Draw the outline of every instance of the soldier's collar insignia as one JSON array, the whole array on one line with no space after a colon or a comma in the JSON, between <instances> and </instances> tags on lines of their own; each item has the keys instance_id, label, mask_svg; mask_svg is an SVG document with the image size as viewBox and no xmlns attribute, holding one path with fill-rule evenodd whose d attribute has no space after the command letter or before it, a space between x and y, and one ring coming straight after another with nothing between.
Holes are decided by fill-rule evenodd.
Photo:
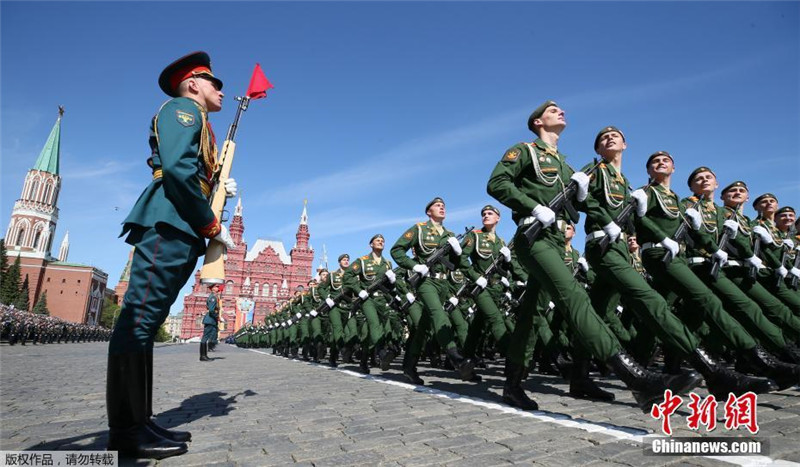
<instances>
[{"instance_id":1,"label":"soldier's collar insignia","mask_svg":"<svg viewBox=\"0 0 800 467\"><path fill-rule=\"evenodd\" d=\"M180 110L176 110L176 116L179 123L183 126L188 127L193 126L195 122L195 118L193 114Z\"/></svg>"}]
</instances>

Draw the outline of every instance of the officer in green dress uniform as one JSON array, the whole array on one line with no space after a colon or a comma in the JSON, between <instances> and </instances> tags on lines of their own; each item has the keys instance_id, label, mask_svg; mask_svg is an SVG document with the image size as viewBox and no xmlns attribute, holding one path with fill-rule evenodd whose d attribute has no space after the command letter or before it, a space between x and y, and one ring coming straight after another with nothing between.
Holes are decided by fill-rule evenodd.
<instances>
[{"instance_id":1,"label":"officer in green dress uniform","mask_svg":"<svg viewBox=\"0 0 800 467\"><path fill-rule=\"evenodd\" d=\"M761 242L761 257L766 267L758 276L758 280L766 289L777 297L789 307L796 316L800 316L800 294L786 286L785 279L789 274L789 270L786 265L781 263L785 251L794 249L794 243L792 239L786 237L778 228L775 222L775 215L778 209L778 201L776 196L770 193L764 193L753 202L753 206L759 214L754 224L753 231L759 238Z\"/></svg>"},{"instance_id":2,"label":"officer in green dress uniform","mask_svg":"<svg viewBox=\"0 0 800 467\"><path fill-rule=\"evenodd\" d=\"M323 297L319 294L319 287L316 279L312 279L306 284L309 286L302 303L302 309L308 323L310 352L312 359L315 363L319 363L325 351L322 329L322 321L316 308L320 306L323 301Z\"/></svg>"},{"instance_id":3,"label":"officer in green dress uniform","mask_svg":"<svg viewBox=\"0 0 800 467\"><path fill-rule=\"evenodd\" d=\"M144 458L161 458L186 453L190 433L164 430L152 421L152 357L154 338L182 287L192 274L196 261L205 252L205 239L222 242L230 248L234 246L229 234L212 212L208 201L211 191L210 181L218 168L216 141L208 119L208 113L219 111L222 105L222 82L212 74L208 54L197 52L179 59L164 69L159 78L159 86L171 99L161 106L150 127L151 155L147 162L152 172L152 180L139 198L123 224L124 240L135 247L131 269L129 286L109 346L107 382L107 407L110 432L108 450L119 450L121 455ZM228 195L235 195L235 182L228 181Z\"/></svg>"},{"instance_id":4,"label":"officer in green dress uniform","mask_svg":"<svg viewBox=\"0 0 800 467\"><path fill-rule=\"evenodd\" d=\"M351 328L349 333L356 334L355 328L356 324L355 317L350 323L349 316L351 307L349 298L343 297L338 302L334 302L333 298L339 296L343 291L343 280L344 274L349 265L350 258L348 254L341 254L338 258L339 269L328 274L327 280L322 282L320 294L330 308L328 315L330 322L330 348L329 361L332 367L338 366L337 360L340 352L345 351L345 345L350 334L346 336L345 331L345 325Z\"/></svg>"},{"instance_id":5,"label":"officer in green dress uniform","mask_svg":"<svg viewBox=\"0 0 800 467\"><path fill-rule=\"evenodd\" d=\"M525 369L532 356L535 337L532 331L537 299L540 289L548 292L554 301L557 312L563 314L576 340L594 357L609 364L626 385L633 391L641 409L649 410L653 401L661 399L667 386L660 376L647 371L639 365L623 351L616 337L593 309L588 295L563 262L565 247L564 233L555 226L556 214L547 206L573 179L578 186L577 201L582 202L588 194L589 177L581 172L574 172L557 148L560 134L566 126L564 112L554 101L547 101L533 111L528 121L528 128L539 137L532 143L520 143L508 149L492 173L487 188L488 193L513 211L513 218L519 227L514 240L514 248L521 262L530 274L524 302L520 308L516 326L510 342L506 364L506 382L502 396L507 403L526 409L537 409L537 404L526 395L521 385ZM545 227L538 239L530 244L522 233L535 220Z\"/></svg>"},{"instance_id":6,"label":"officer in green dress uniform","mask_svg":"<svg viewBox=\"0 0 800 467\"><path fill-rule=\"evenodd\" d=\"M413 384L424 384L416 370L418 360L424 347L426 334L419 331L426 329L432 325L434 330L434 338L447 354L454 368L458 370L463 381L473 380L474 360L463 358L456 346L451 325L442 305L449 298L449 288L447 280L447 268L440 262L429 268L426 264L426 259L437 249L446 243L450 244L449 261L457 267L461 265L461 247L456 236L441 224L446 216L445 204L442 198L436 197L426 205L425 211L429 218L428 222L421 222L409 228L395 243L391 250L392 258L405 269L421 274L424 278L417 288L417 297L423 305L417 331L414 335L403 362L404 374ZM414 258L407 257L406 253L409 249L413 250Z\"/></svg>"},{"instance_id":7,"label":"officer in green dress uniform","mask_svg":"<svg viewBox=\"0 0 800 467\"><path fill-rule=\"evenodd\" d=\"M785 265L788 271L786 279L789 285L793 279L800 279L800 268L795 266L795 258L800 248L800 233L795 226L797 221L795 209L790 206L784 206L776 211L775 220L778 228L782 233L784 238L790 241L784 243L787 249L787 261Z\"/></svg>"},{"instance_id":8,"label":"officer in green dress uniform","mask_svg":"<svg viewBox=\"0 0 800 467\"><path fill-rule=\"evenodd\" d=\"M203 333L200 344L200 361L211 361L207 354L209 342L215 337L218 332L218 325L220 314L220 284L213 284L209 287L210 291L208 295L206 303L208 312L204 316L202 322L204 326Z\"/></svg>"}]
</instances>

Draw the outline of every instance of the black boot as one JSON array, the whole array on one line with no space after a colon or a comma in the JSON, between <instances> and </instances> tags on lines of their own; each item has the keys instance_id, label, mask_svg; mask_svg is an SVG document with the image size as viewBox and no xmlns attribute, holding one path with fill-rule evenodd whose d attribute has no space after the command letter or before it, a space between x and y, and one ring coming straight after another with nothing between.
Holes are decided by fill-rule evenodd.
<instances>
[{"instance_id":1,"label":"black boot","mask_svg":"<svg viewBox=\"0 0 800 467\"><path fill-rule=\"evenodd\" d=\"M465 358L461 355L456 347L447 348L447 357L459 373L460 376L463 381L476 381L476 376L473 371L474 369L474 361L471 359Z\"/></svg>"},{"instance_id":2,"label":"black boot","mask_svg":"<svg viewBox=\"0 0 800 467\"><path fill-rule=\"evenodd\" d=\"M297 346L292 346L291 351L292 358L297 359L298 357L299 351L299 347Z\"/></svg>"},{"instance_id":3,"label":"black boot","mask_svg":"<svg viewBox=\"0 0 800 467\"><path fill-rule=\"evenodd\" d=\"M795 344L787 342L787 346L783 350L779 356L781 360L787 363L800 364L800 349Z\"/></svg>"},{"instance_id":4,"label":"black boot","mask_svg":"<svg viewBox=\"0 0 800 467\"><path fill-rule=\"evenodd\" d=\"M585 357L576 357L573 361L570 383L570 387L569 392L571 396L577 398L612 402L615 398L613 393L603 390L589 377L589 360Z\"/></svg>"},{"instance_id":5,"label":"black boot","mask_svg":"<svg viewBox=\"0 0 800 467\"><path fill-rule=\"evenodd\" d=\"M302 351L301 356L302 360L307 361L311 360L310 359L309 352L310 354L310 345L308 344L303 344L302 347Z\"/></svg>"},{"instance_id":6,"label":"black boot","mask_svg":"<svg viewBox=\"0 0 800 467\"><path fill-rule=\"evenodd\" d=\"M325 345L322 341L318 341L316 344L315 352L314 357L314 362L316 363L320 363L320 361L323 357L325 353Z\"/></svg>"},{"instance_id":7,"label":"black boot","mask_svg":"<svg viewBox=\"0 0 800 467\"><path fill-rule=\"evenodd\" d=\"M417 364L420 356L413 356L407 351L404 356L403 363L403 374L412 384L419 385L423 385L424 381L420 378L417 372Z\"/></svg>"},{"instance_id":8,"label":"black boot","mask_svg":"<svg viewBox=\"0 0 800 467\"><path fill-rule=\"evenodd\" d=\"M800 366L781 362L775 358L761 346L758 345L752 349L740 352L737 362L737 369L740 360L744 360L753 368L756 375L763 376L774 380L777 384L779 390L787 389L800 383Z\"/></svg>"},{"instance_id":9,"label":"black boot","mask_svg":"<svg viewBox=\"0 0 800 467\"><path fill-rule=\"evenodd\" d=\"M703 375L709 392L719 400L727 400L728 394L732 393L741 395L749 391L759 394L777 390L777 385L773 380L752 377L730 370L715 361L705 350L698 348L690 355L688 362Z\"/></svg>"},{"instance_id":10,"label":"black boot","mask_svg":"<svg viewBox=\"0 0 800 467\"><path fill-rule=\"evenodd\" d=\"M338 355L338 349L336 346L332 345L330 350L329 359L330 366L337 369L338 365L337 361Z\"/></svg>"},{"instance_id":11,"label":"black boot","mask_svg":"<svg viewBox=\"0 0 800 467\"><path fill-rule=\"evenodd\" d=\"M370 374L370 369L369 364L370 354L369 349L367 345L362 345L359 366L359 372L363 374Z\"/></svg>"},{"instance_id":12,"label":"black boot","mask_svg":"<svg viewBox=\"0 0 800 467\"><path fill-rule=\"evenodd\" d=\"M523 410L538 410L538 405L534 400L529 398L522 387L522 376L524 372L524 367L515 364L506 358L505 369L505 375L506 379L503 390L502 399L505 403Z\"/></svg>"},{"instance_id":13,"label":"black boot","mask_svg":"<svg viewBox=\"0 0 800 467\"><path fill-rule=\"evenodd\" d=\"M108 361L106 398L109 428L109 439L107 449L119 451L121 457L132 458L145 458L160 459L185 453L188 449L185 443L176 443L157 434L147 427L148 409L147 356L146 352L109 355Z\"/></svg>"},{"instance_id":14,"label":"black boot","mask_svg":"<svg viewBox=\"0 0 800 467\"><path fill-rule=\"evenodd\" d=\"M662 399L667 386L660 376L653 373L645 369L624 352L620 352L608 359L607 363L632 392L637 403L644 413L651 411L652 404Z\"/></svg>"},{"instance_id":15,"label":"black boot","mask_svg":"<svg viewBox=\"0 0 800 467\"><path fill-rule=\"evenodd\" d=\"M352 357L353 351L353 347L349 345L345 345L342 351L342 362L345 363L353 363Z\"/></svg>"},{"instance_id":16,"label":"black boot","mask_svg":"<svg viewBox=\"0 0 800 467\"><path fill-rule=\"evenodd\" d=\"M175 442L186 442L191 441L191 433L187 431L169 430L157 424L153 418L152 399L153 375L153 353L151 349L147 353L147 413L147 427L152 431L162 437Z\"/></svg>"},{"instance_id":17,"label":"black boot","mask_svg":"<svg viewBox=\"0 0 800 467\"><path fill-rule=\"evenodd\" d=\"M212 360L207 356L207 343L200 342L200 356L199 360L202 361L208 361Z\"/></svg>"},{"instance_id":18,"label":"black boot","mask_svg":"<svg viewBox=\"0 0 800 467\"><path fill-rule=\"evenodd\" d=\"M395 352L388 346L384 346L384 347L380 349L379 353L380 363L380 367L382 371L387 371L390 369L390 365L396 356Z\"/></svg>"}]
</instances>

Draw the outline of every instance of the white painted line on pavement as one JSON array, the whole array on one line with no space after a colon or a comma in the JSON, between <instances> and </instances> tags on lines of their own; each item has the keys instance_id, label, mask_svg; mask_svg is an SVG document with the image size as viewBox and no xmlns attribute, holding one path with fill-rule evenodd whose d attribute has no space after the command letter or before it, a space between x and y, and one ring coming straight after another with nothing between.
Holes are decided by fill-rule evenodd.
<instances>
[{"instance_id":1,"label":"white painted line on pavement","mask_svg":"<svg viewBox=\"0 0 800 467\"><path fill-rule=\"evenodd\" d=\"M525 418L529 418L570 428L574 428L593 433L599 433L610 436L619 440L631 441L644 444L651 439L661 437L657 433L649 434L644 430L638 428L599 423L573 417L569 415L555 412L537 411L526 411L506 405L442 390L390 380L374 375L368 375L345 369L333 368L326 364L309 362L301 360L287 359L293 362L316 366L331 371L335 371L360 378L407 389L417 392L478 406ZM773 465L800 465L796 463L780 460L776 461L766 456L695 456L704 457L745 467L757 467ZM252 352L288 360L281 356L253 349L245 349Z\"/></svg>"}]
</instances>

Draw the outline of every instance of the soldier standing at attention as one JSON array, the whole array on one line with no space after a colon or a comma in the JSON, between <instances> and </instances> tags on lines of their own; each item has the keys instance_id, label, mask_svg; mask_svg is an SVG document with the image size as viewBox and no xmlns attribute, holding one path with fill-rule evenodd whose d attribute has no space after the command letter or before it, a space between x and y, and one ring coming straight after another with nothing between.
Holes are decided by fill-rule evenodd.
<instances>
[{"instance_id":1,"label":"soldier standing at attention","mask_svg":"<svg viewBox=\"0 0 800 467\"><path fill-rule=\"evenodd\" d=\"M177 60L164 69L158 80L161 88L170 98L151 121L149 142L152 152L147 164L152 171L152 179L123 223L122 235L128 234L125 241L135 247L128 288L109 345L106 397L109 429L108 450L119 450L121 456L157 459L185 453L191 436L188 432L169 431L152 421L152 364L154 338L182 287L192 274L197 260L205 251L205 239L221 242L229 248L235 247L232 239L211 210L208 199L212 192L210 181L218 168L216 141L207 114L221 110L223 94L221 81L212 74L209 56L204 52L196 52ZM236 196L236 184L229 178L225 186L228 196Z\"/></svg>"},{"instance_id":2,"label":"soldier standing at attention","mask_svg":"<svg viewBox=\"0 0 800 467\"><path fill-rule=\"evenodd\" d=\"M513 220L519 225L514 240L514 247L520 262L530 273L524 300L518 311L517 323L509 345L505 371L506 381L503 392L503 400L512 405L525 409L537 409L538 405L526 395L521 385L527 363L531 361L535 337L532 331L537 299L541 289L552 297L557 312L563 314L577 342L585 346L590 355L607 363L632 391L640 407L645 411L650 409L653 402L662 398L667 385L661 377L644 369L623 351L616 337L593 309L588 294L564 264L565 240L564 232L556 227L556 213L547 206L573 179L578 186L576 200L581 203L588 196L589 177L583 172L574 172L558 149L559 136L566 127L565 113L554 101L546 101L531 114L528 120L528 128L539 137L532 143L520 143L508 149L491 174L487 188L488 193L513 211ZM531 243L523 234L526 227L537 220L544 228L539 238Z\"/></svg>"},{"instance_id":3,"label":"soldier standing at attention","mask_svg":"<svg viewBox=\"0 0 800 467\"><path fill-rule=\"evenodd\" d=\"M200 344L200 361L211 361L207 354L209 342L212 341L218 332L218 324L220 313L220 284L213 284L209 287L210 291L206 303L208 311L202 321L204 328Z\"/></svg>"}]
</instances>

